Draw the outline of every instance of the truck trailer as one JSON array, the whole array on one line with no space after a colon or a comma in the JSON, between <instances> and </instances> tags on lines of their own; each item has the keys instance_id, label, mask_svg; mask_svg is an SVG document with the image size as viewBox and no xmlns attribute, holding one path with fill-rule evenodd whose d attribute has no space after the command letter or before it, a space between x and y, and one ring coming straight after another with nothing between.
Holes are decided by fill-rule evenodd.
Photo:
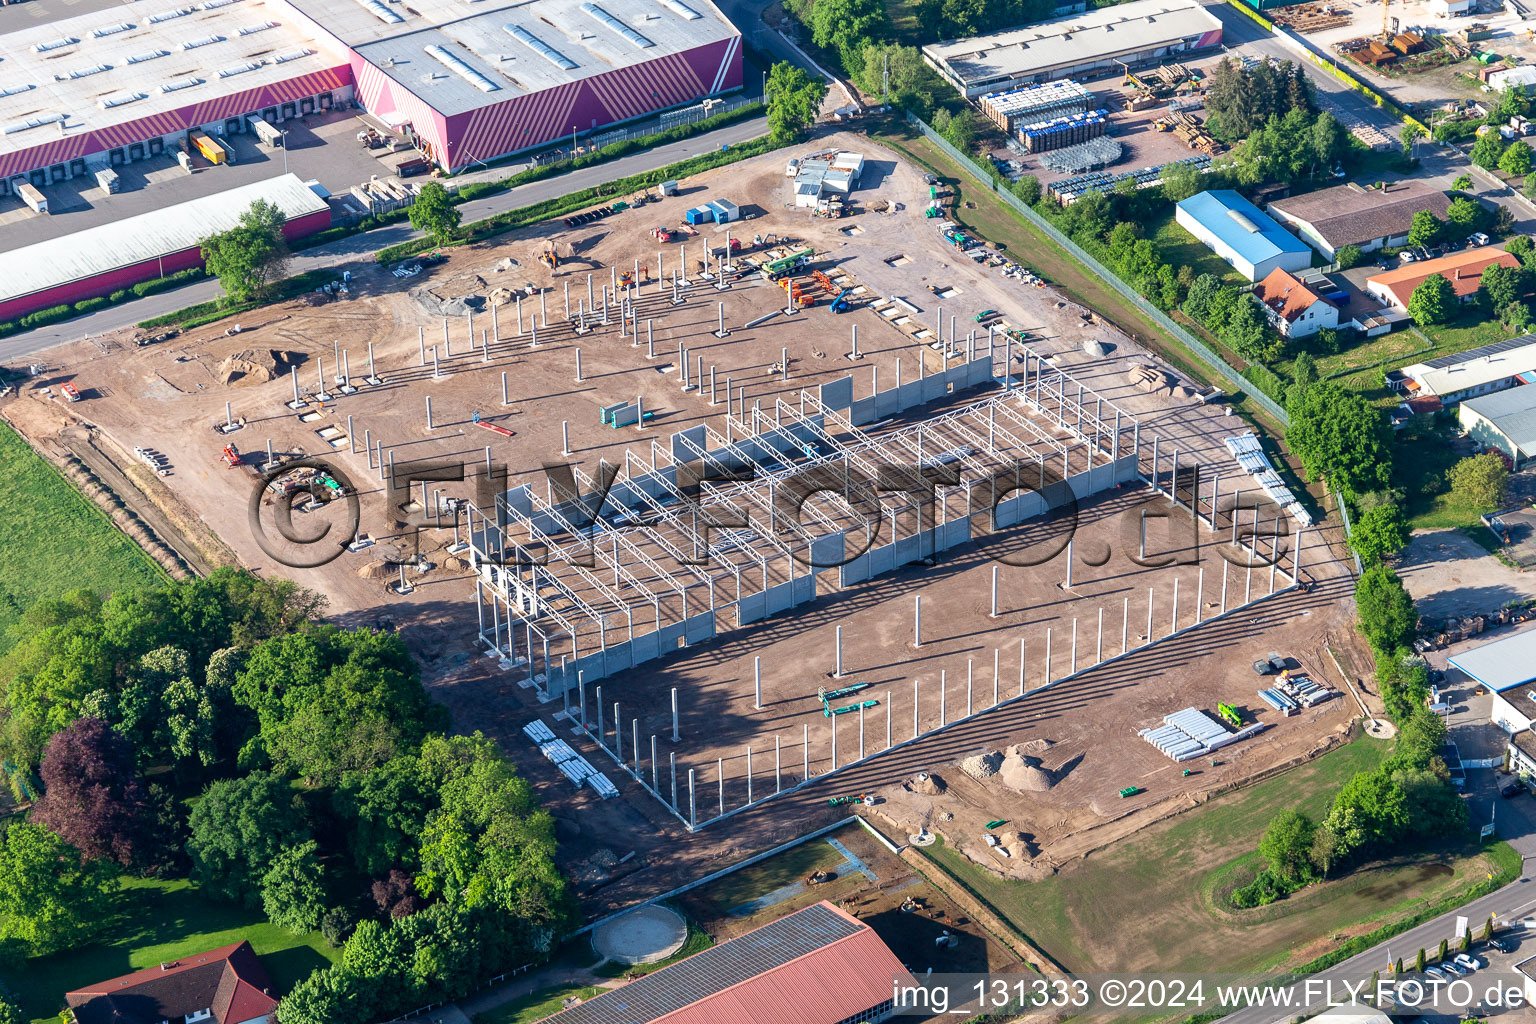
<instances>
[{"instance_id":1,"label":"truck trailer","mask_svg":"<svg viewBox=\"0 0 1536 1024\"><path fill-rule=\"evenodd\" d=\"M47 199L38 189L28 182L23 181L15 184L15 190L19 198L36 213L45 214L49 212Z\"/></svg>"}]
</instances>

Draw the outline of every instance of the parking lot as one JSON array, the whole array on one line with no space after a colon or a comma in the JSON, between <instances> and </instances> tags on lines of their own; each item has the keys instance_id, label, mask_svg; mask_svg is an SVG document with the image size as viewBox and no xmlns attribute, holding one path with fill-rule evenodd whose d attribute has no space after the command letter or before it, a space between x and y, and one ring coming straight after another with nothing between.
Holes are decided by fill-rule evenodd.
<instances>
[{"instance_id":1,"label":"parking lot","mask_svg":"<svg viewBox=\"0 0 1536 1024\"><path fill-rule=\"evenodd\" d=\"M354 138L362 126L356 110L344 109L279 123L278 127L288 132L285 147L275 149L259 144L254 135L234 135L224 139L236 150L237 162L216 167L197 156L190 175L169 154L118 167L122 191L108 196L89 174L43 187L51 211L45 215L35 213L13 196L0 197L0 251L6 251L163 208L290 172L305 180L315 179L334 194L344 194L354 184L393 173L393 165L416 154L408 149L391 155L386 149L366 150Z\"/></svg>"}]
</instances>

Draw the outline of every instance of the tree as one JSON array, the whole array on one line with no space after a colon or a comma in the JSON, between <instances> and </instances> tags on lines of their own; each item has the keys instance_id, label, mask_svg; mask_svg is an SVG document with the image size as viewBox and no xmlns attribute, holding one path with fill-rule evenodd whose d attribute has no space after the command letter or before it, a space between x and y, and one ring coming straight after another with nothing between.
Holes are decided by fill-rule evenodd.
<instances>
[{"instance_id":1,"label":"tree","mask_svg":"<svg viewBox=\"0 0 1536 1024\"><path fill-rule=\"evenodd\" d=\"M125 867L134 864L143 847L146 803L144 787L137 774L133 752L128 743L98 718L81 718L51 737L39 772L46 792L33 809L30 820L49 829L76 848L86 860L108 858Z\"/></svg>"},{"instance_id":2,"label":"tree","mask_svg":"<svg viewBox=\"0 0 1536 1024\"><path fill-rule=\"evenodd\" d=\"M1209 322L1216 297L1222 287L1220 280L1212 274L1204 273L1195 278L1189 288L1182 307L1185 313L1198 322L1204 324Z\"/></svg>"},{"instance_id":3,"label":"tree","mask_svg":"<svg viewBox=\"0 0 1536 1024\"><path fill-rule=\"evenodd\" d=\"M16 941L30 957L44 956L63 949L88 945L109 917L110 900L117 883L117 866L104 859L88 861L71 845L38 824L14 822L0 839L0 939Z\"/></svg>"},{"instance_id":4,"label":"tree","mask_svg":"<svg viewBox=\"0 0 1536 1024\"><path fill-rule=\"evenodd\" d=\"M401 870L390 870L387 876L372 882L370 893L379 911L393 919L407 917L419 911L425 905L417 893L414 879Z\"/></svg>"},{"instance_id":5,"label":"tree","mask_svg":"<svg viewBox=\"0 0 1536 1024\"><path fill-rule=\"evenodd\" d=\"M277 852L261 880L261 895L264 912L272 923L290 932L302 933L314 930L319 925L326 898L322 869L317 858L318 845L313 839Z\"/></svg>"},{"instance_id":6,"label":"tree","mask_svg":"<svg viewBox=\"0 0 1536 1024\"><path fill-rule=\"evenodd\" d=\"M24 1015L19 1005L8 994L0 993L0 1024L28 1024L30 1016Z\"/></svg>"},{"instance_id":7,"label":"tree","mask_svg":"<svg viewBox=\"0 0 1536 1024\"><path fill-rule=\"evenodd\" d=\"M1359 393L1328 382L1321 382L1304 390L1288 412L1292 419L1285 432L1286 441L1311 479L1327 478L1332 486L1355 494L1387 487L1391 461L1389 443L1391 431L1380 411L1366 403Z\"/></svg>"},{"instance_id":8,"label":"tree","mask_svg":"<svg viewBox=\"0 0 1536 1024\"><path fill-rule=\"evenodd\" d=\"M1488 170L1496 169L1503 152L1504 144L1496 129L1491 129L1477 138L1470 155L1471 162L1475 165Z\"/></svg>"},{"instance_id":9,"label":"tree","mask_svg":"<svg viewBox=\"0 0 1536 1024\"><path fill-rule=\"evenodd\" d=\"M1342 346L1342 333L1338 328L1322 327L1312 336L1311 347L1320 353L1326 355L1337 354Z\"/></svg>"},{"instance_id":10,"label":"tree","mask_svg":"<svg viewBox=\"0 0 1536 1024\"><path fill-rule=\"evenodd\" d=\"M1413 212L1407 242L1411 246L1432 246L1441 240L1444 224L1431 210L1423 209Z\"/></svg>"},{"instance_id":11,"label":"tree","mask_svg":"<svg viewBox=\"0 0 1536 1024\"><path fill-rule=\"evenodd\" d=\"M1412 599L1393 570L1382 563L1366 568L1358 579L1355 590L1359 628L1375 651L1390 652L1409 647L1416 632L1418 615Z\"/></svg>"},{"instance_id":12,"label":"tree","mask_svg":"<svg viewBox=\"0 0 1536 1024\"><path fill-rule=\"evenodd\" d=\"M1400 956L1395 962L1393 966L1393 973L1395 976L1399 976L1403 974L1403 961Z\"/></svg>"},{"instance_id":13,"label":"tree","mask_svg":"<svg viewBox=\"0 0 1536 1024\"><path fill-rule=\"evenodd\" d=\"M1360 557L1363 563L1372 564L1402 549L1410 539L1406 520L1400 508L1394 503L1383 503L1367 509L1356 518L1349 540L1349 545Z\"/></svg>"},{"instance_id":14,"label":"tree","mask_svg":"<svg viewBox=\"0 0 1536 1024\"><path fill-rule=\"evenodd\" d=\"M1533 252L1536 252L1536 243L1527 235L1514 235L1505 242L1505 249L1519 258L1523 266L1528 268L1533 257Z\"/></svg>"},{"instance_id":15,"label":"tree","mask_svg":"<svg viewBox=\"0 0 1536 1024\"><path fill-rule=\"evenodd\" d=\"M1421 325L1434 325L1447 322L1454 313L1457 303L1454 291L1448 280L1438 273L1433 273L1414 289L1407 306L1407 312L1414 321Z\"/></svg>"},{"instance_id":16,"label":"tree","mask_svg":"<svg viewBox=\"0 0 1536 1024\"><path fill-rule=\"evenodd\" d=\"M321 933L327 944L334 948L341 948L352 933L356 924L351 915L345 908L337 906L327 909L322 916L320 926Z\"/></svg>"},{"instance_id":17,"label":"tree","mask_svg":"<svg viewBox=\"0 0 1536 1024\"><path fill-rule=\"evenodd\" d=\"M1437 959L1442 962L1448 958L1449 952L1449 939L1441 938L1437 955Z\"/></svg>"},{"instance_id":18,"label":"tree","mask_svg":"<svg viewBox=\"0 0 1536 1024\"><path fill-rule=\"evenodd\" d=\"M849 76L858 77L862 71L866 42L878 40L887 33L889 22L884 6L877 0L816 0L803 17L811 31L812 40L816 46L836 53L844 70Z\"/></svg>"},{"instance_id":19,"label":"tree","mask_svg":"<svg viewBox=\"0 0 1536 1024\"><path fill-rule=\"evenodd\" d=\"M285 779L263 772L252 772L244 777L216 782L205 791L190 814L188 852L192 860L192 877L206 892L233 901L240 901L251 907L260 906L260 888L267 872L282 850L305 841L309 837L294 803L292 791Z\"/></svg>"},{"instance_id":20,"label":"tree","mask_svg":"<svg viewBox=\"0 0 1536 1024\"><path fill-rule=\"evenodd\" d=\"M1472 946L1472 934L1469 926L1462 934L1459 946L1459 953L1470 953Z\"/></svg>"},{"instance_id":21,"label":"tree","mask_svg":"<svg viewBox=\"0 0 1536 1024\"><path fill-rule=\"evenodd\" d=\"M1270 871L1277 876L1296 882L1309 881L1313 873L1311 850L1316 826L1303 812L1293 809L1284 809L1272 818L1259 844L1259 851Z\"/></svg>"},{"instance_id":22,"label":"tree","mask_svg":"<svg viewBox=\"0 0 1536 1024\"><path fill-rule=\"evenodd\" d=\"M1014 195L1027 205L1033 206L1039 201L1042 194L1042 187L1037 176L1025 174L1020 176L1016 181L1011 183L1010 188Z\"/></svg>"},{"instance_id":23,"label":"tree","mask_svg":"<svg viewBox=\"0 0 1536 1024\"><path fill-rule=\"evenodd\" d=\"M1495 511L1502 503L1507 490L1509 473L1503 458L1497 452L1486 452L1480 455L1463 458L1451 467L1448 476L1453 501L1464 507L1487 512Z\"/></svg>"},{"instance_id":24,"label":"tree","mask_svg":"<svg viewBox=\"0 0 1536 1024\"><path fill-rule=\"evenodd\" d=\"M1411 155L1414 144L1417 140L1425 135L1423 128L1418 124L1406 121L1400 132L1400 144L1405 155Z\"/></svg>"},{"instance_id":25,"label":"tree","mask_svg":"<svg viewBox=\"0 0 1536 1024\"><path fill-rule=\"evenodd\" d=\"M1528 175L1521 184L1521 193L1528 199L1536 200L1536 179Z\"/></svg>"},{"instance_id":26,"label":"tree","mask_svg":"<svg viewBox=\"0 0 1536 1024\"><path fill-rule=\"evenodd\" d=\"M1480 941L1486 943L1492 940L1494 930L1493 923L1493 916L1491 913L1485 920L1480 935Z\"/></svg>"},{"instance_id":27,"label":"tree","mask_svg":"<svg viewBox=\"0 0 1536 1024\"><path fill-rule=\"evenodd\" d=\"M1292 365L1292 380L1297 386L1306 387L1316 382L1319 378L1315 359L1308 351L1298 353Z\"/></svg>"},{"instance_id":28,"label":"tree","mask_svg":"<svg viewBox=\"0 0 1536 1024\"><path fill-rule=\"evenodd\" d=\"M813 78L803 69L791 63L782 61L772 65L767 84L767 117L773 139L785 143L798 140L817 119L827 91L827 85L818 78Z\"/></svg>"},{"instance_id":29,"label":"tree","mask_svg":"<svg viewBox=\"0 0 1536 1024\"><path fill-rule=\"evenodd\" d=\"M1426 949L1420 948L1417 953L1415 963L1415 971L1422 974L1425 970L1427 965L1426 960Z\"/></svg>"},{"instance_id":30,"label":"tree","mask_svg":"<svg viewBox=\"0 0 1536 1024\"><path fill-rule=\"evenodd\" d=\"M1459 174L1453 181L1450 188L1454 191L1469 192L1473 187L1473 180L1469 174Z\"/></svg>"},{"instance_id":31,"label":"tree","mask_svg":"<svg viewBox=\"0 0 1536 1024\"><path fill-rule=\"evenodd\" d=\"M1522 140L1516 140L1505 149L1498 162L1498 169L1512 176L1520 177L1530 173L1532 161L1532 151L1529 145Z\"/></svg>"},{"instance_id":32,"label":"tree","mask_svg":"<svg viewBox=\"0 0 1536 1024\"><path fill-rule=\"evenodd\" d=\"M1482 273L1477 294L1479 303L1488 311L1495 311L1523 299L1529 290L1529 274L1523 266L1512 268L1496 263L1487 267Z\"/></svg>"},{"instance_id":33,"label":"tree","mask_svg":"<svg viewBox=\"0 0 1536 1024\"><path fill-rule=\"evenodd\" d=\"M1201 173L1193 164L1181 162L1164 165L1161 175L1161 188L1164 198L1170 203L1178 203L1193 196L1202 190Z\"/></svg>"},{"instance_id":34,"label":"tree","mask_svg":"<svg viewBox=\"0 0 1536 1024\"><path fill-rule=\"evenodd\" d=\"M1448 204L1447 215L1447 227L1444 233L1445 237L1464 237L1485 227L1489 211L1477 200L1463 196L1455 198Z\"/></svg>"},{"instance_id":35,"label":"tree","mask_svg":"<svg viewBox=\"0 0 1536 1024\"><path fill-rule=\"evenodd\" d=\"M206 237L200 243L201 255L209 272L218 278L230 302L246 302L264 295L272 282L283 276L289 254L283 231L285 216L274 205L259 199L244 213L236 227Z\"/></svg>"},{"instance_id":36,"label":"tree","mask_svg":"<svg viewBox=\"0 0 1536 1024\"><path fill-rule=\"evenodd\" d=\"M1363 257L1363 253L1358 245L1352 244L1346 244L1335 251L1335 264L1339 270L1347 270L1359 265Z\"/></svg>"},{"instance_id":37,"label":"tree","mask_svg":"<svg viewBox=\"0 0 1536 1024\"><path fill-rule=\"evenodd\" d=\"M854 77L861 89L870 96L881 96L897 107L914 111L924 118L930 118L939 98L949 89L925 61L917 48L893 43L865 41L859 71Z\"/></svg>"},{"instance_id":38,"label":"tree","mask_svg":"<svg viewBox=\"0 0 1536 1024\"><path fill-rule=\"evenodd\" d=\"M456 206L452 197L440 182L430 181L422 185L415 200L408 209L408 219L412 226L425 234L433 245L446 245L456 237L461 221L461 213Z\"/></svg>"}]
</instances>

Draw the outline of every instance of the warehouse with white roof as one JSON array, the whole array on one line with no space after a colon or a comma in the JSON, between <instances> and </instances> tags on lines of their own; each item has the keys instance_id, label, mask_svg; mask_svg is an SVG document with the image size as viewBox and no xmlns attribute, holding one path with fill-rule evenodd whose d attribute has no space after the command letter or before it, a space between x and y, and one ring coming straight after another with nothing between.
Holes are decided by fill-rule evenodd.
<instances>
[{"instance_id":1,"label":"warehouse with white roof","mask_svg":"<svg viewBox=\"0 0 1536 1024\"><path fill-rule=\"evenodd\" d=\"M1129 3L1076 14L984 36L935 43L921 48L927 62L969 99L1031 83L1067 77L1090 77L1120 69L1122 63L1133 66L1179 59L1184 55L1218 46L1222 38L1222 23L1195 0L1137 0Z\"/></svg>"},{"instance_id":2,"label":"warehouse with white roof","mask_svg":"<svg viewBox=\"0 0 1536 1024\"><path fill-rule=\"evenodd\" d=\"M202 264L199 242L203 237L235 227L254 201L264 200L276 206L287 218L283 234L291 241L330 226L330 208L325 199L294 175L290 174L242 186L156 211L0 253L0 323L11 320L30 311L106 295L131 285Z\"/></svg>"},{"instance_id":3,"label":"warehouse with white roof","mask_svg":"<svg viewBox=\"0 0 1536 1024\"><path fill-rule=\"evenodd\" d=\"M196 128L216 137L249 130L253 116L276 122L353 102L403 130L433 159L449 171L741 88L743 69L740 34L709 0L482 0L468 7L462 0L183 0L134 0L103 12L83 15L0 35L0 194L12 191L18 178L39 186L177 149Z\"/></svg>"}]
</instances>

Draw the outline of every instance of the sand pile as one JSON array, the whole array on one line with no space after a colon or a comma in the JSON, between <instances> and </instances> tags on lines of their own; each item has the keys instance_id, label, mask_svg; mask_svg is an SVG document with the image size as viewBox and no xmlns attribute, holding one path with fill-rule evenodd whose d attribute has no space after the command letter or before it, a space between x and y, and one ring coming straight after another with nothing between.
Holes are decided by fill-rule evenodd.
<instances>
[{"instance_id":1,"label":"sand pile","mask_svg":"<svg viewBox=\"0 0 1536 1024\"><path fill-rule=\"evenodd\" d=\"M941 777L931 773L920 773L908 783L906 788L912 792L927 795L938 795L943 793L947 787Z\"/></svg>"},{"instance_id":2,"label":"sand pile","mask_svg":"<svg viewBox=\"0 0 1536 1024\"><path fill-rule=\"evenodd\" d=\"M1041 767L1039 759L1026 755L1020 746L1016 745L1008 748L999 770L1003 783L1011 789L1020 792L1044 792L1054 787L1055 781L1054 776L1048 771Z\"/></svg>"},{"instance_id":3,"label":"sand pile","mask_svg":"<svg viewBox=\"0 0 1536 1024\"><path fill-rule=\"evenodd\" d=\"M1095 339L1090 338L1083 341L1081 346L1084 353L1095 358L1103 358L1107 353L1107 351L1102 343Z\"/></svg>"},{"instance_id":4,"label":"sand pile","mask_svg":"<svg viewBox=\"0 0 1536 1024\"><path fill-rule=\"evenodd\" d=\"M960 768L968 775L978 780L993 776L997 773L1004 760L1003 755L995 750L963 759L960 763Z\"/></svg>"},{"instance_id":5,"label":"sand pile","mask_svg":"<svg viewBox=\"0 0 1536 1024\"><path fill-rule=\"evenodd\" d=\"M1149 365L1138 365L1128 372L1128 379L1131 384L1145 391L1153 392L1169 386L1170 381L1167 375L1161 371Z\"/></svg>"},{"instance_id":6,"label":"sand pile","mask_svg":"<svg viewBox=\"0 0 1536 1024\"><path fill-rule=\"evenodd\" d=\"M223 385L244 386L269 382L286 372L290 359L290 353L277 350L248 350L235 352L221 361L215 372L216 379Z\"/></svg>"},{"instance_id":7,"label":"sand pile","mask_svg":"<svg viewBox=\"0 0 1536 1024\"><path fill-rule=\"evenodd\" d=\"M514 302L514 296L511 289L504 287L500 287L493 290L488 294L487 299L490 305L495 306L501 306L510 304Z\"/></svg>"},{"instance_id":8,"label":"sand pile","mask_svg":"<svg viewBox=\"0 0 1536 1024\"><path fill-rule=\"evenodd\" d=\"M372 561L358 568L355 574L366 579L380 579L389 577L398 573L398 567L384 561Z\"/></svg>"},{"instance_id":9,"label":"sand pile","mask_svg":"<svg viewBox=\"0 0 1536 1024\"><path fill-rule=\"evenodd\" d=\"M442 567L451 571L463 571L470 568L470 562L466 559L457 555L449 555L442 560Z\"/></svg>"},{"instance_id":10,"label":"sand pile","mask_svg":"<svg viewBox=\"0 0 1536 1024\"><path fill-rule=\"evenodd\" d=\"M1021 832L1011 830L1006 832L997 833L1001 845L1009 854L1011 858L1028 860L1032 858L1034 854L1031 842L1033 838Z\"/></svg>"}]
</instances>

